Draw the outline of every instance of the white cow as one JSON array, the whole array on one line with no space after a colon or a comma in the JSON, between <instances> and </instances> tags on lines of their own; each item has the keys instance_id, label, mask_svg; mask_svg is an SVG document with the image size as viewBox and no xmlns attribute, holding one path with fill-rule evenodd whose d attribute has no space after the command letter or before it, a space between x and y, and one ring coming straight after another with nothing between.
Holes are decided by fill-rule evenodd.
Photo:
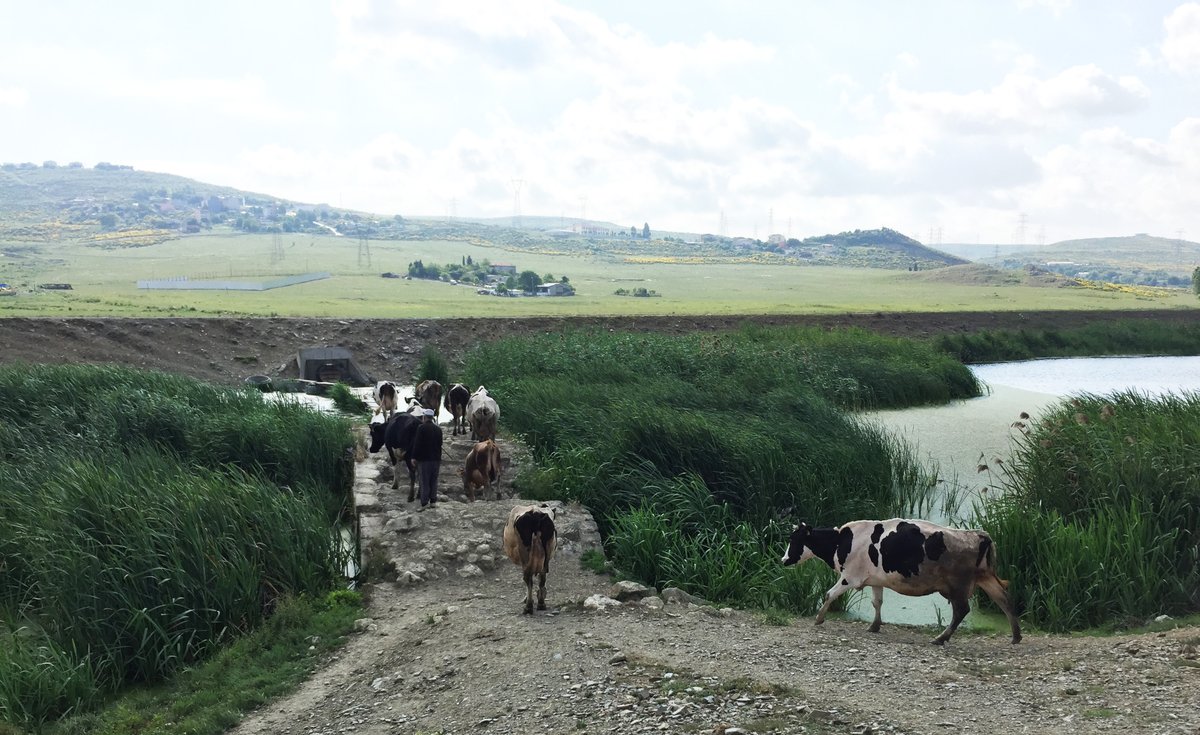
<instances>
[{"instance_id":1,"label":"white cow","mask_svg":"<svg viewBox=\"0 0 1200 735\"><path fill-rule=\"evenodd\" d=\"M478 442L496 438L497 424L500 413L497 402L489 395L486 387L481 386L472 394L467 406L466 414L471 431L471 439Z\"/></svg>"}]
</instances>

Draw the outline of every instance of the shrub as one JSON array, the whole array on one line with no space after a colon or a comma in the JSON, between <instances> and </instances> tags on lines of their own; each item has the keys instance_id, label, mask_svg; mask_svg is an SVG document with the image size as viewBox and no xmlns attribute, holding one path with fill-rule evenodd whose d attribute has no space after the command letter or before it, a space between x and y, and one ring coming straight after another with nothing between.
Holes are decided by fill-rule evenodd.
<instances>
[{"instance_id":1,"label":"shrub","mask_svg":"<svg viewBox=\"0 0 1200 735\"><path fill-rule=\"evenodd\" d=\"M414 386L425 380L434 380L445 386L450 385L450 376L447 361L432 346L426 345L422 352L413 380Z\"/></svg>"}]
</instances>

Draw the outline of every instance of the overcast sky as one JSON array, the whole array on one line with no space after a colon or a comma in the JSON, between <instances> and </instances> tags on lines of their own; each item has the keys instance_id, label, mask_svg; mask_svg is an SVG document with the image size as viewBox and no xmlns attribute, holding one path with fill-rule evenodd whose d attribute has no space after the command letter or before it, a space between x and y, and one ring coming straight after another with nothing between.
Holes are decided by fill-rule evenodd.
<instances>
[{"instance_id":1,"label":"overcast sky","mask_svg":"<svg viewBox=\"0 0 1200 735\"><path fill-rule=\"evenodd\" d=\"M942 242L1018 242L1024 213L1024 243L1141 232L1200 240L1200 3L1151 0L895 0L757 2L622 0L397 2L392 0L143 2L5 2L0 10L0 161L111 161L300 200L406 216L512 216L518 181L521 212L697 232L767 236L771 231L796 236L888 226L925 241L940 227Z\"/></svg>"}]
</instances>

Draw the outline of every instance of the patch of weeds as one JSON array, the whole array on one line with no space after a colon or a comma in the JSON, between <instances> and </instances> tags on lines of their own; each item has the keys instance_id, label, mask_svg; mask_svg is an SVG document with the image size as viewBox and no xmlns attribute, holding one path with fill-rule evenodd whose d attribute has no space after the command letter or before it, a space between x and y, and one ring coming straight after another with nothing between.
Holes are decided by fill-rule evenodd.
<instances>
[{"instance_id":1,"label":"patch of weeds","mask_svg":"<svg viewBox=\"0 0 1200 735\"><path fill-rule=\"evenodd\" d=\"M598 575L607 574L611 573L612 569L604 555L603 551L596 549L588 549L581 554L580 559L580 564L581 568L589 570Z\"/></svg>"},{"instance_id":2,"label":"patch of weeds","mask_svg":"<svg viewBox=\"0 0 1200 735\"><path fill-rule=\"evenodd\" d=\"M1114 717L1119 715L1119 711L1109 708L1095 708L1091 709L1087 709L1082 713L1083 717L1088 718L1096 719Z\"/></svg>"},{"instance_id":3,"label":"patch of weeds","mask_svg":"<svg viewBox=\"0 0 1200 735\"><path fill-rule=\"evenodd\" d=\"M789 611L778 608L766 608L758 613L758 617L765 625L781 627L785 627L791 624L793 616Z\"/></svg>"},{"instance_id":4,"label":"patch of weeds","mask_svg":"<svg viewBox=\"0 0 1200 735\"><path fill-rule=\"evenodd\" d=\"M257 355L235 355L232 359L236 362L247 365L256 364L260 361Z\"/></svg>"},{"instance_id":5,"label":"patch of weeds","mask_svg":"<svg viewBox=\"0 0 1200 735\"><path fill-rule=\"evenodd\" d=\"M717 689L724 693L742 693L760 695L784 696L793 693L793 689L785 685L764 682L744 677L737 677L719 683Z\"/></svg>"},{"instance_id":6,"label":"patch of weeds","mask_svg":"<svg viewBox=\"0 0 1200 735\"><path fill-rule=\"evenodd\" d=\"M981 679L990 679L1010 673L1014 670L1013 666L1005 664L994 664L962 661L956 666L957 670L965 674L974 676Z\"/></svg>"},{"instance_id":7,"label":"patch of weeds","mask_svg":"<svg viewBox=\"0 0 1200 735\"><path fill-rule=\"evenodd\" d=\"M371 582L386 579L388 575L395 571L394 566L388 557L385 547L378 539L372 539L362 553L361 565L361 575L365 581Z\"/></svg>"},{"instance_id":8,"label":"patch of weeds","mask_svg":"<svg viewBox=\"0 0 1200 735\"><path fill-rule=\"evenodd\" d=\"M778 717L766 717L745 722L741 724L742 729L752 732L791 732L797 723L787 719Z\"/></svg>"},{"instance_id":9,"label":"patch of weeds","mask_svg":"<svg viewBox=\"0 0 1200 735\"><path fill-rule=\"evenodd\" d=\"M329 396L338 410L344 413L355 416L370 416L370 410L365 402L354 395L346 384L338 382L329 389Z\"/></svg>"},{"instance_id":10,"label":"patch of weeds","mask_svg":"<svg viewBox=\"0 0 1200 735\"><path fill-rule=\"evenodd\" d=\"M1171 665L1176 667L1193 668L1200 668L1200 661L1183 658L1176 658L1171 660Z\"/></svg>"}]
</instances>

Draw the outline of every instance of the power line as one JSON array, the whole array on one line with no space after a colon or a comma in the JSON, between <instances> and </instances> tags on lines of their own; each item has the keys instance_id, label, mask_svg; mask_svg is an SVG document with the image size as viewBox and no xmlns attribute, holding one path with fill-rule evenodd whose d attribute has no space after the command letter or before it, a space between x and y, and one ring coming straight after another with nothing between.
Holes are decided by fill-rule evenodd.
<instances>
[{"instance_id":1,"label":"power line","mask_svg":"<svg viewBox=\"0 0 1200 735\"><path fill-rule=\"evenodd\" d=\"M511 179L514 193L513 218L513 227L518 228L521 226L521 205L520 192L522 187L525 183L523 179Z\"/></svg>"}]
</instances>

